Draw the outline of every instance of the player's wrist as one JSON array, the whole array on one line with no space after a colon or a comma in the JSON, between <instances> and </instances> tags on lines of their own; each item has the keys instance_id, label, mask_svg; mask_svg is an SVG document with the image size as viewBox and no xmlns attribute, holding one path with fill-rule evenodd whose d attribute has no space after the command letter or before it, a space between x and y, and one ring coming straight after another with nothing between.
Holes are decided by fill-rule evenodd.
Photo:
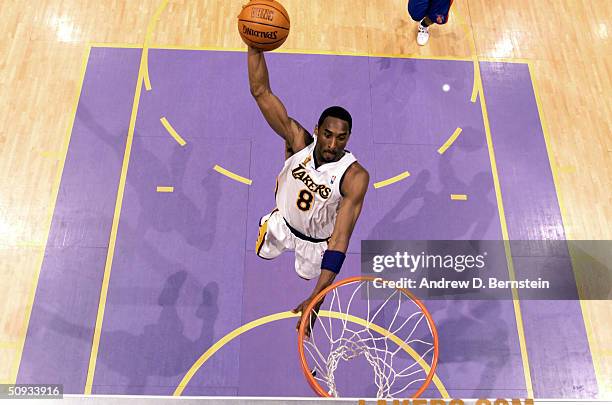
<instances>
[{"instance_id":1,"label":"player's wrist","mask_svg":"<svg viewBox=\"0 0 612 405\"><path fill-rule=\"evenodd\" d=\"M338 274L346 257L345 253L337 250L333 250L328 249L324 253L321 264L321 270L327 270L333 273Z\"/></svg>"}]
</instances>

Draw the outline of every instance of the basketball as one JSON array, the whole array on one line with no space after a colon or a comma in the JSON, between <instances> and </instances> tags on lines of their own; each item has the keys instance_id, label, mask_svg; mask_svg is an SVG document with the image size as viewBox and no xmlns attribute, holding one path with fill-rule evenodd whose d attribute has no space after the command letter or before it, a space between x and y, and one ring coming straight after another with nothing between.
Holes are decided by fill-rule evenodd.
<instances>
[{"instance_id":1,"label":"basketball","mask_svg":"<svg viewBox=\"0 0 612 405\"><path fill-rule=\"evenodd\" d=\"M265 51L270 51L278 48L284 43L289 33L290 26L290 22L288 14L284 7L277 1L271 0L252 0L243 8L238 17L238 30L243 41L250 46Z\"/></svg>"}]
</instances>

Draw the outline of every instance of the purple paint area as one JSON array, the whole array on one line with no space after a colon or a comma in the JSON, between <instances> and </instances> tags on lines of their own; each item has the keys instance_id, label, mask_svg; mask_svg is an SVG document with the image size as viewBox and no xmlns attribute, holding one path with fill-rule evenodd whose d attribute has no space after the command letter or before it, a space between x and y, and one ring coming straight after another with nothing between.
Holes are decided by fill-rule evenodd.
<instances>
[{"instance_id":1,"label":"purple paint area","mask_svg":"<svg viewBox=\"0 0 612 405\"><path fill-rule=\"evenodd\" d=\"M250 142L212 138L189 139L185 147L180 146L170 137L136 137L133 147L107 305L94 391L136 394L153 392L171 395L182 377L203 351L240 324L243 267L244 263L244 234L246 227L247 186L222 176L211 170L216 162L248 176L249 167ZM223 363L218 371L219 387L237 387L237 369L226 366L237 363L239 353L229 351L218 354ZM159 185L174 185L174 193L156 193L155 182Z\"/></svg>"},{"instance_id":2,"label":"purple paint area","mask_svg":"<svg viewBox=\"0 0 612 405\"><path fill-rule=\"evenodd\" d=\"M474 143L481 145L484 138L480 106L469 102L473 81L472 64L467 62L382 58L371 58L370 78L373 128L372 135L376 143L384 143L434 146L435 151L451 136L458 126L465 130L459 139L463 145ZM442 88L446 83L449 87L449 92L444 92Z\"/></svg>"},{"instance_id":3,"label":"purple paint area","mask_svg":"<svg viewBox=\"0 0 612 405\"><path fill-rule=\"evenodd\" d=\"M48 246L108 247L117 190L129 124L140 58L140 50L92 48L74 123L60 188L48 241Z\"/></svg>"},{"instance_id":4,"label":"purple paint area","mask_svg":"<svg viewBox=\"0 0 612 405\"><path fill-rule=\"evenodd\" d=\"M528 67L522 64L482 63L481 69L495 151L497 159L510 239L519 240L563 240L565 235L541 125ZM594 398L598 392L579 301L526 301L521 302L527 347L530 363L535 396L541 398ZM515 261L516 279L533 278L541 274L555 274L554 280L575 289L575 282L568 253L556 252L557 257L546 258L522 257Z\"/></svg>"},{"instance_id":5,"label":"purple paint area","mask_svg":"<svg viewBox=\"0 0 612 405\"><path fill-rule=\"evenodd\" d=\"M253 252L259 218L274 208L274 180L283 163L284 143L266 124L248 90L245 53L150 50L149 69L153 90L141 96L128 172L94 384L94 393L170 395L187 371L210 346L236 328L260 317L292 309L308 295L315 284L296 277L291 252L271 262L257 258ZM370 188L341 277L360 274L360 240L365 239L501 239L500 223L480 107L469 101L472 85L472 64L462 62L268 53L267 58L273 88L293 117L311 131L324 107L344 104L355 119L349 148L370 172L372 184L408 170L412 176L382 189ZM82 392L115 198L133 93L138 52L121 50L95 51L86 77L100 77L88 95L87 110L82 97L76 121L91 139L77 150L72 143L61 189L72 186L69 171L76 179L73 193L59 193L67 202L57 209L50 246L41 279L20 376L37 383L52 372L60 376L73 392ZM526 238L533 226L562 238L562 229L535 106L529 98L530 80L521 70L484 64L483 75L511 237ZM512 397L526 394L512 301L429 300L427 304L440 332L440 359L438 374L452 397ZM297 360L297 341L293 318L259 326L221 347L196 373L183 394L187 395L312 396ZM546 303L537 310L532 302L522 303L536 393L557 396L560 378L533 369L546 367L540 329L564 325L567 347L560 347L554 337L546 336L556 353L589 351L574 314L562 323L555 311L575 311L576 303ZM64 266L61 246L90 246L104 249L70 250L74 268L87 267L86 280L54 277ZM46 339L64 347L40 365L36 359L44 350L41 341ZM211 170L216 164L254 181L250 187ZM133 53L136 67L119 75L114 60ZM164 116L188 143L179 147L159 121ZM82 180L101 167L118 171L112 180ZM84 299L77 307L55 312L50 306L57 295L67 302ZM464 132L443 156L437 150L459 126ZM100 194L86 185L96 181L114 186ZM128 94L106 107L98 97ZM60 222L81 224L76 231L61 233ZM173 186L174 193L156 193L156 186ZM467 194L468 201L451 201L450 194ZM578 370L562 383L581 382ZM61 362L66 370L58 373L51 362ZM426 395L439 396L433 385ZM121 77L133 77L119 88ZM66 351L83 346L78 355ZM359 377L372 371L362 366ZM364 396L373 388L364 384ZM530 144L527 152L516 148Z\"/></svg>"},{"instance_id":6,"label":"purple paint area","mask_svg":"<svg viewBox=\"0 0 612 405\"><path fill-rule=\"evenodd\" d=\"M377 222L367 239L411 239L416 240L443 239L499 239L501 236L491 173L487 168L488 162L485 146L475 149L463 149L459 147L442 155L438 154L433 147L422 145L378 145L376 149L377 162L376 171L383 180L408 169L411 174L409 178L397 184L379 189L375 192L378 204ZM468 201L451 201L451 194L467 194Z\"/></svg>"},{"instance_id":7,"label":"purple paint area","mask_svg":"<svg viewBox=\"0 0 612 405\"><path fill-rule=\"evenodd\" d=\"M97 310L99 292L106 255L106 248L79 248L71 247L61 248L49 247L46 252L40 278L17 381L22 384L48 382L64 384L64 391L70 393L83 393L91 349L91 343Z\"/></svg>"},{"instance_id":8,"label":"purple paint area","mask_svg":"<svg viewBox=\"0 0 612 405\"><path fill-rule=\"evenodd\" d=\"M40 383L51 382L64 384L65 393L83 393L99 297L122 160L113 150L124 150L140 55L139 50L121 50L92 48L79 102L45 255L18 376L18 383Z\"/></svg>"}]
</instances>

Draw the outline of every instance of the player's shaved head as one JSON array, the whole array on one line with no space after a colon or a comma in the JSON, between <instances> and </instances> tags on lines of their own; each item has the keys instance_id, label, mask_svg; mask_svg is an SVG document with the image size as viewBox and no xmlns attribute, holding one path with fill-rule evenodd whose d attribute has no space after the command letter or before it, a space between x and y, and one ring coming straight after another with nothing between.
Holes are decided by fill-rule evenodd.
<instances>
[{"instance_id":1,"label":"player's shaved head","mask_svg":"<svg viewBox=\"0 0 612 405\"><path fill-rule=\"evenodd\" d=\"M350 134L352 127L352 118L350 114L347 110L342 107L338 106L332 106L325 109L320 116L318 123L318 127L321 127L323 123L327 117L332 117L340 119L348 123L348 130Z\"/></svg>"}]
</instances>

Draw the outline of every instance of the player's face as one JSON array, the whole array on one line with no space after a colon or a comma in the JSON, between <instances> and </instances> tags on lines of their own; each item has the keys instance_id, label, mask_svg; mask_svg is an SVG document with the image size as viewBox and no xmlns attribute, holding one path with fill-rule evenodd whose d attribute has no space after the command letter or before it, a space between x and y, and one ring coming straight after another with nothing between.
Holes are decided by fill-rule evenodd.
<instances>
[{"instance_id":1,"label":"player's face","mask_svg":"<svg viewBox=\"0 0 612 405\"><path fill-rule=\"evenodd\" d=\"M321 126L316 128L315 131L317 135L317 144L315 150L317 160L323 163L333 162L339 160L342 156L345 148L350 136L348 122L334 117L326 117Z\"/></svg>"}]
</instances>

